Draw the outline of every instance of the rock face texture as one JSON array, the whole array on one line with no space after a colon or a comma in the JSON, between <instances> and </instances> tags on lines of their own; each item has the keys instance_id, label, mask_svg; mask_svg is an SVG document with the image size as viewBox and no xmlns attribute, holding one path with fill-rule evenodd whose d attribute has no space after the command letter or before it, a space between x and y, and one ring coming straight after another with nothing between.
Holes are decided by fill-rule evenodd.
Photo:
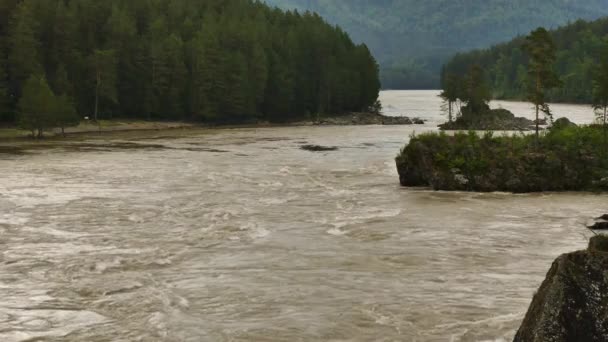
<instances>
[{"instance_id":1,"label":"rock face texture","mask_svg":"<svg viewBox=\"0 0 608 342\"><path fill-rule=\"evenodd\" d=\"M516 342L563 342L576 341L593 342L608 341L608 236L597 236L592 238L587 250L564 255L559 257L554 263L533 300L526 316L514 340Z\"/></svg>"}]
</instances>

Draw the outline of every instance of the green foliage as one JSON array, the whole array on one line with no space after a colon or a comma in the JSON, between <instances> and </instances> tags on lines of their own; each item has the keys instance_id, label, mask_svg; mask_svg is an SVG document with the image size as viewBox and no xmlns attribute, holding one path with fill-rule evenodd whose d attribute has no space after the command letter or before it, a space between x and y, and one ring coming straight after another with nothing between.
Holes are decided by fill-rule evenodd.
<instances>
[{"instance_id":1,"label":"green foliage","mask_svg":"<svg viewBox=\"0 0 608 342\"><path fill-rule=\"evenodd\" d=\"M438 190L495 191L523 192L554 191L608 190L608 158L605 158L602 146L603 134L598 126L565 126L560 129L551 130L536 143L535 135L511 135L495 136L490 133L480 136L474 132L460 133L450 136L445 134L429 133L415 136L396 158L402 184L408 186L430 186Z\"/></svg>"},{"instance_id":2,"label":"green foliage","mask_svg":"<svg viewBox=\"0 0 608 342\"><path fill-rule=\"evenodd\" d=\"M266 0L266 2L284 8L316 11L333 23L337 24L346 29L356 41L366 42L380 61L383 87L391 89L399 88L420 89L435 89L440 85L439 72L442 65L456 52L482 48L505 41L540 26L557 27L579 18L586 19L595 19L608 14L608 7L605 0L587 0L583 1L561 0L417 0Z\"/></svg>"},{"instance_id":3,"label":"green foliage","mask_svg":"<svg viewBox=\"0 0 608 342\"><path fill-rule=\"evenodd\" d=\"M55 106L55 97L44 77L32 76L26 82L23 89L23 94L19 102L19 126L24 129L29 130L36 136L41 137L44 131L54 126L53 109Z\"/></svg>"},{"instance_id":4,"label":"green foliage","mask_svg":"<svg viewBox=\"0 0 608 342\"><path fill-rule=\"evenodd\" d=\"M536 112L536 123L535 121L536 136L539 137L539 111L543 112L545 116L553 120L549 105L546 100L546 92L547 90L561 86L561 82L553 69L556 58L556 48L552 38L547 30L543 28L538 28L525 38L525 42L523 48L529 58L527 86L527 99L534 104Z\"/></svg>"},{"instance_id":5,"label":"green foliage","mask_svg":"<svg viewBox=\"0 0 608 342\"><path fill-rule=\"evenodd\" d=\"M454 122L453 117L453 109L455 103L464 103L463 107L459 109L459 115L457 118L457 126L462 124L466 125L479 121L492 113L488 104L491 98L491 94L486 82L483 69L477 65L472 65L469 69L468 73L462 77L451 73L444 73L442 77L443 81L443 89L440 96L448 104L448 116L449 114L448 126Z\"/></svg>"},{"instance_id":6,"label":"green foliage","mask_svg":"<svg viewBox=\"0 0 608 342\"><path fill-rule=\"evenodd\" d=\"M101 0L1 0L0 7L0 38L0 105L4 98L9 112L16 112L26 80L32 75L45 75L55 93L70 97L78 113L100 119L115 117L169 120L196 120L214 123L235 123L255 121L292 121L306 118L307 113L320 112L330 115L366 109L377 100L380 87L378 65L366 46L354 44L348 35L339 28L328 24L318 15L310 13L283 12L256 1L242 0ZM0 120L13 121L12 115L2 115Z\"/></svg>"},{"instance_id":7,"label":"green foliage","mask_svg":"<svg viewBox=\"0 0 608 342\"><path fill-rule=\"evenodd\" d=\"M608 38L603 48L603 56L607 56L600 60L596 68L596 72L593 81L593 107L596 112L597 121L602 124L604 132L604 149L608 154Z\"/></svg>"},{"instance_id":8,"label":"green foliage","mask_svg":"<svg viewBox=\"0 0 608 342\"><path fill-rule=\"evenodd\" d=\"M463 115L481 115L489 110L488 102L491 100L491 94L486 82L483 69L478 65L472 65L464 80L463 89L461 93L461 100L466 103L465 112Z\"/></svg>"},{"instance_id":9,"label":"green foliage","mask_svg":"<svg viewBox=\"0 0 608 342\"><path fill-rule=\"evenodd\" d=\"M78 126L80 122L80 118L76 111L74 106L71 100L67 95L61 95L54 98L54 102L52 108L51 114L52 114L53 127L60 127L63 132L66 127L71 127Z\"/></svg>"},{"instance_id":10,"label":"green foliage","mask_svg":"<svg viewBox=\"0 0 608 342\"><path fill-rule=\"evenodd\" d=\"M548 32L555 45L555 56L550 56L548 65L553 65L552 69L548 67L544 72L554 71L561 81L561 87L547 87L543 93L545 102L592 103L593 97L593 89L592 84L595 73L596 66L602 59L606 59L603 49L608 32L608 19L602 19L591 22L587 22L580 20L566 26ZM493 94L493 98L524 100L530 98L530 74L533 70L531 56L522 49L526 44L525 37L519 37L509 42L501 44L485 50L478 50L455 55L445 66L445 72L463 76L471 64L477 64L487 71L487 79Z\"/></svg>"},{"instance_id":11,"label":"green foliage","mask_svg":"<svg viewBox=\"0 0 608 342\"><path fill-rule=\"evenodd\" d=\"M464 82L460 77L454 74L448 73L449 74L443 73L442 78L442 91L440 97L447 103L448 107L448 122L452 122L454 118L453 112L454 110L454 104L464 96L462 95Z\"/></svg>"}]
</instances>

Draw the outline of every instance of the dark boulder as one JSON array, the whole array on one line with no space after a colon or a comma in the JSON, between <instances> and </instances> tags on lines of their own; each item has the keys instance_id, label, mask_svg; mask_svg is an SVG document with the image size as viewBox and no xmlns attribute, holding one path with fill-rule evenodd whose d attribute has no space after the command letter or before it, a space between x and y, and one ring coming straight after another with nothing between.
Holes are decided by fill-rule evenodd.
<instances>
[{"instance_id":1,"label":"dark boulder","mask_svg":"<svg viewBox=\"0 0 608 342\"><path fill-rule=\"evenodd\" d=\"M608 221L608 214L605 214L599 217L595 219L597 220L603 220Z\"/></svg>"},{"instance_id":2,"label":"dark boulder","mask_svg":"<svg viewBox=\"0 0 608 342\"><path fill-rule=\"evenodd\" d=\"M421 125L425 124L425 120L418 118L413 118L412 120L413 124L417 125Z\"/></svg>"},{"instance_id":3,"label":"dark boulder","mask_svg":"<svg viewBox=\"0 0 608 342\"><path fill-rule=\"evenodd\" d=\"M302 147L301 145L301 149L312 152L317 152L334 151L338 150L338 147L331 146L311 145L303 145Z\"/></svg>"},{"instance_id":4,"label":"dark boulder","mask_svg":"<svg viewBox=\"0 0 608 342\"><path fill-rule=\"evenodd\" d=\"M514 340L516 342L559 342L580 341L593 342L608 341L608 237L599 235L592 238L587 250L568 254L560 256L553 264L540 288L534 297L526 316Z\"/></svg>"},{"instance_id":5,"label":"dark boulder","mask_svg":"<svg viewBox=\"0 0 608 342\"><path fill-rule=\"evenodd\" d=\"M597 222L593 225L588 227L589 229L596 230L608 230L608 222Z\"/></svg>"},{"instance_id":6,"label":"dark boulder","mask_svg":"<svg viewBox=\"0 0 608 342\"><path fill-rule=\"evenodd\" d=\"M552 130L559 130L570 127L574 127L577 126L577 125L570 121L568 118L563 117L556 120L555 121L551 127Z\"/></svg>"}]
</instances>

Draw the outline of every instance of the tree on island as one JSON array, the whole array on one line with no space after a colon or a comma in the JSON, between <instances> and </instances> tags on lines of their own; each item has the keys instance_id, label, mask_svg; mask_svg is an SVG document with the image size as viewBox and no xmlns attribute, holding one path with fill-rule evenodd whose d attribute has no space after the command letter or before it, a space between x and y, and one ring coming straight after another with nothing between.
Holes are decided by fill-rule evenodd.
<instances>
[{"instance_id":1,"label":"tree on island","mask_svg":"<svg viewBox=\"0 0 608 342\"><path fill-rule=\"evenodd\" d=\"M32 74L26 82L22 91L22 96L18 104L19 112L19 126L32 132L33 137L41 138L43 134L44 130L48 129L54 126L54 121L51 112L55 105L55 98L53 93L44 77L34 76Z\"/></svg>"},{"instance_id":2,"label":"tree on island","mask_svg":"<svg viewBox=\"0 0 608 342\"><path fill-rule=\"evenodd\" d=\"M553 67L556 60L556 46L551 36L547 30L541 27L532 32L525 38L525 42L523 46L524 51L528 54L529 60L527 86L528 84L527 95L528 99L534 104L536 117L535 126L537 142L539 135L539 126L540 122L539 117L540 112L544 112L545 116L552 120L552 116L549 105L546 101L546 91L561 85L558 75L554 72Z\"/></svg>"},{"instance_id":3,"label":"tree on island","mask_svg":"<svg viewBox=\"0 0 608 342\"><path fill-rule=\"evenodd\" d=\"M454 118L453 111L453 107L455 103L459 100L462 84L461 78L456 75L452 73L446 73L442 79L442 88L443 90L439 96L447 103L448 109L448 116L449 122L453 122Z\"/></svg>"},{"instance_id":4,"label":"tree on island","mask_svg":"<svg viewBox=\"0 0 608 342\"><path fill-rule=\"evenodd\" d=\"M604 52L596 69L596 72L593 84L593 107L595 111L599 122L602 124L604 133L604 150L608 152L608 41L604 48Z\"/></svg>"},{"instance_id":5,"label":"tree on island","mask_svg":"<svg viewBox=\"0 0 608 342\"><path fill-rule=\"evenodd\" d=\"M462 115L472 115L477 116L485 114L490 109L488 104L491 99L491 92L487 84L484 71L479 65L476 64L471 66L463 82L464 86L463 92L460 99L466 104Z\"/></svg>"}]
</instances>

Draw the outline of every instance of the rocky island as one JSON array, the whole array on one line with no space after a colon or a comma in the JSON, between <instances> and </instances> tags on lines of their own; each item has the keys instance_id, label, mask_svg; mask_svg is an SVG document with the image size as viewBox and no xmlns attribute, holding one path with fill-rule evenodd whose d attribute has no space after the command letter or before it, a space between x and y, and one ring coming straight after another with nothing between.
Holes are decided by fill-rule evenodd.
<instances>
[{"instance_id":1,"label":"rocky island","mask_svg":"<svg viewBox=\"0 0 608 342\"><path fill-rule=\"evenodd\" d=\"M493 192L498 191L520 193L550 191L608 191L608 161L602 128L598 126L566 126L559 128L554 128L538 138L533 135L506 135L496 136L490 131L481 136L474 132L450 134L442 133L428 133L413 137L410 142L395 159L401 185L408 187L425 186L437 190Z\"/></svg>"},{"instance_id":2,"label":"rocky island","mask_svg":"<svg viewBox=\"0 0 608 342\"><path fill-rule=\"evenodd\" d=\"M528 131L533 129L535 122L526 118L521 117L517 117L511 112L505 109L491 109L488 107L479 115L461 115L455 120L439 125L441 130L479 130L484 131L488 130L505 131Z\"/></svg>"}]
</instances>

